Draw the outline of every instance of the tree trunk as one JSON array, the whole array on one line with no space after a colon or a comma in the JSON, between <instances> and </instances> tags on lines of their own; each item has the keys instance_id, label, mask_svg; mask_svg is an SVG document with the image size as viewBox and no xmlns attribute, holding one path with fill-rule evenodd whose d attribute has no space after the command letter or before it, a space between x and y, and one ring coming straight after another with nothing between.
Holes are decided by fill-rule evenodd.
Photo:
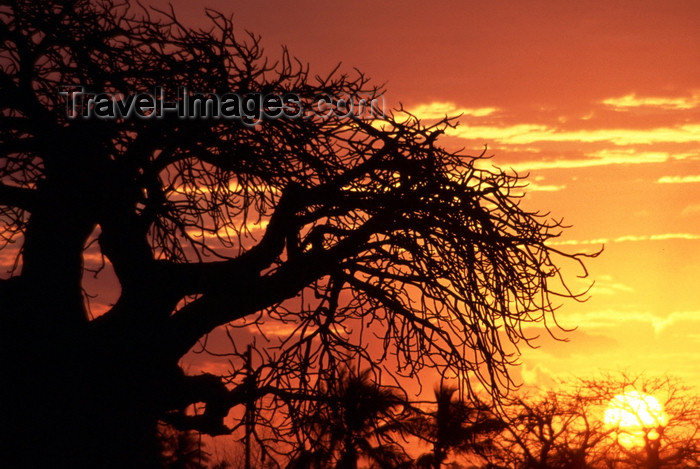
<instances>
[{"instance_id":1,"label":"tree trunk","mask_svg":"<svg viewBox=\"0 0 700 469\"><path fill-rule=\"evenodd\" d=\"M432 469L441 469L443 463L446 458L446 453L444 449L440 446L434 446L433 452Z\"/></svg>"},{"instance_id":2,"label":"tree trunk","mask_svg":"<svg viewBox=\"0 0 700 469\"><path fill-rule=\"evenodd\" d=\"M158 419L165 405L168 379L162 371L154 373L156 361L150 361L148 351L141 350L141 354L129 353L130 346L114 347L115 341L97 340L96 335L86 330L82 333L50 335L15 334L11 341L10 358L5 357L3 380L5 409L3 418L6 436L1 437L4 447L0 457L0 467L136 468L158 468L159 447L156 434Z\"/></svg>"},{"instance_id":3,"label":"tree trunk","mask_svg":"<svg viewBox=\"0 0 700 469\"><path fill-rule=\"evenodd\" d=\"M337 464L336 469L357 469L358 457L359 456L352 437L346 437L344 443L344 447L339 460Z\"/></svg>"},{"instance_id":4,"label":"tree trunk","mask_svg":"<svg viewBox=\"0 0 700 469\"><path fill-rule=\"evenodd\" d=\"M645 469L661 469L661 462L659 452L660 447L658 439L652 440L647 437L647 440L645 446L646 458L645 465Z\"/></svg>"}]
</instances>

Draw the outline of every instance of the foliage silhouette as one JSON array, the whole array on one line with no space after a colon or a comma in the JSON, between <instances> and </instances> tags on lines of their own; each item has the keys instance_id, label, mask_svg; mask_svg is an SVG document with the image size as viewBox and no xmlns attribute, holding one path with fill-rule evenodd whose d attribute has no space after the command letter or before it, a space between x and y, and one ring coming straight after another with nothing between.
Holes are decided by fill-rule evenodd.
<instances>
[{"instance_id":1,"label":"foliage silhouette","mask_svg":"<svg viewBox=\"0 0 700 469\"><path fill-rule=\"evenodd\" d=\"M581 255L563 253L545 243L560 233L561 222L521 209L522 181L516 174L480 169L481 158L448 151L436 144L437 136L457 123L450 117L428 127L400 110L383 118L275 119L253 126L214 119L180 119L170 114L158 119L69 119L61 87L82 86L87 92L150 93L160 85L170 101L180 86L207 93L299 93L305 110L316 94L379 96L383 90L370 85L364 74L314 76L284 51L278 63L267 62L256 36L241 38L229 17L209 11L210 27L200 31L183 26L172 12L159 12L111 0L15 1L0 5L2 45L0 52L0 214L3 249L18 253L15 266L1 282L3 367L12 433L1 442L25 454L37 446L45 449L47 467L58 461L73 467L155 467L158 459L155 438L158 421L216 436L232 431L223 421L232 407L246 406L256 426L265 425L280 438L320 400L324 384L338 377L338 364L355 355L374 368L384 361L398 375L415 377L424 366L470 378L466 383L480 381L498 400L511 385L507 366L517 358L509 345L529 340L521 330L524 323L550 324L555 307L549 295L579 298L565 286L558 266L567 259L581 264ZM227 324L245 329L231 331L230 376L184 374L178 360L216 328ZM114 272L117 302L97 318L90 317L82 281L90 262L84 252L90 245ZM249 332L254 325L264 335L278 325L290 332L266 339ZM245 346L255 342L255 370L246 370ZM204 404L204 412L193 416L185 410L194 403Z\"/></svg>"},{"instance_id":2,"label":"foliage silhouette","mask_svg":"<svg viewBox=\"0 0 700 469\"><path fill-rule=\"evenodd\" d=\"M194 432L179 432L166 425L160 425L158 431L161 444L161 461L159 467L166 469L207 469L210 458L208 453L204 450L204 446L201 440L201 436Z\"/></svg>"},{"instance_id":3,"label":"foliage silhouette","mask_svg":"<svg viewBox=\"0 0 700 469\"><path fill-rule=\"evenodd\" d=\"M486 458L494 448L493 439L504 427L503 423L488 406L475 399L469 400L454 394L459 390L443 383L434 390L435 396L435 409L412 420L411 428L416 435L432 444L432 451L418 458L416 466L432 469L440 469L450 455L470 455Z\"/></svg>"},{"instance_id":4,"label":"foliage silhouette","mask_svg":"<svg viewBox=\"0 0 700 469\"><path fill-rule=\"evenodd\" d=\"M403 430L403 421L410 409L405 395L397 389L378 384L372 378L370 369L359 372L350 367L343 367L337 379L328 384L326 400L312 413L304 419L298 431L312 435L307 448L303 449L288 468L312 468L333 467L339 469L356 469L361 458L379 469L406 467L410 460L396 440Z\"/></svg>"}]
</instances>

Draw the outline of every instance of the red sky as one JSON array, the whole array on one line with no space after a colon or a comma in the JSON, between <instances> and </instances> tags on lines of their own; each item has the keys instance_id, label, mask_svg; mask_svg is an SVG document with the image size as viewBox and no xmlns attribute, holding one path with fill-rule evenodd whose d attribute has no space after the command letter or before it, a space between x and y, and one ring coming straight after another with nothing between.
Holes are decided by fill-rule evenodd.
<instances>
[{"instance_id":1,"label":"red sky","mask_svg":"<svg viewBox=\"0 0 700 469\"><path fill-rule=\"evenodd\" d=\"M255 2L171 0L185 24L204 25L203 6L233 13L242 35L246 29L261 35L269 56L279 57L282 44L319 74L328 73L339 61L344 72L356 67L387 87L386 103L393 107L400 103L424 120L462 113L461 126L442 140L447 147L465 147L467 152L477 155L487 143L493 164L531 174L527 204L573 225L558 242L561 249L594 251L605 245L604 254L588 263L595 285L586 304L564 303L557 317L563 325L578 328L565 343L543 338L537 350L524 350L521 367L513 371L528 384L552 384L552 379L587 376L600 370L643 372L650 376L668 373L679 376L689 384L700 385L700 128L700 4L696 1L498 1L378 2Z\"/></svg>"}]
</instances>

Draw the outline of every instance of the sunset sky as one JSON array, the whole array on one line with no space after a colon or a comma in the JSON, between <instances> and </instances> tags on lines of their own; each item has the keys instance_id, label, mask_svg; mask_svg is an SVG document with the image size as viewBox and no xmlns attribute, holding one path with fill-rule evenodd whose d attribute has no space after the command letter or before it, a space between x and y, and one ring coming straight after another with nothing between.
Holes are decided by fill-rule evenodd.
<instances>
[{"instance_id":1,"label":"sunset sky","mask_svg":"<svg viewBox=\"0 0 700 469\"><path fill-rule=\"evenodd\" d=\"M298 58L311 64L312 73L325 74L341 61L341 70L351 72L355 66L387 88L385 99L390 107L403 106L426 121L444 116L462 114L461 125L442 140L443 145L477 155L487 144L495 165L531 175L527 207L546 211L572 225L557 242L563 250L594 252L604 245L605 253L588 263L593 286L587 303L565 302L557 317L564 327L578 327L565 344L543 336L538 350L524 350L521 367L513 371L528 384L551 384L552 379L589 375L599 370L626 370L654 375L670 373L693 385L700 385L700 304L698 284L700 280L700 3L696 1L556 1L432 2L411 1L293 2L210 0L206 2L171 1L186 25L204 24L203 5L233 13L238 26L261 35L269 57L279 57L283 43Z\"/></svg>"}]
</instances>

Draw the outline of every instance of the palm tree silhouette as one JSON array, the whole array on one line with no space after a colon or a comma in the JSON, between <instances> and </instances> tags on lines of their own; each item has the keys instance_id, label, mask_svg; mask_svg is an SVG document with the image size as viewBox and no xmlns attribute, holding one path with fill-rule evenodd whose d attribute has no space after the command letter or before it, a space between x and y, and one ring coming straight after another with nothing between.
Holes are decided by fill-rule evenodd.
<instances>
[{"instance_id":1,"label":"palm tree silhouette","mask_svg":"<svg viewBox=\"0 0 700 469\"><path fill-rule=\"evenodd\" d=\"M204 451L202 442L199 434L195 432L182 431L178 431L168 426L162 425L159 428L159 438L161 442L161 457L160 466L164 469L204 469L209 467L209 454Z\"/></svg>"},{"instance_id":2,"label":"palm tree silhouette","mask_svg":"<svg viewBox=\"0 0 700 469\"><path fill-rule=\"evenodd\" d=\"M380 385L372 380L369 370L358 372L349 367L344 367L340 372L338 378L328 384L327 390L329 399L314 412L306 422L306 430L316 438L312 443L313 449L302 451L287 468L312 468L333 467L337 469L357 469L359 460L363 457L370 461L373 467L384 469L393 469L408 465L409 461L401 446L393 442L393 436L402 429L402 413L408 409L406 398L395 388Z\"/></svg>"},{"instance_id":3,"label":"palm tree silhouette","mask_svg":"<svg viewBox=\"0 0 700 469\"><path fill-rule=\"evenodd\" d=\"M493 442L492 438L504 428L505 424L492 413L488 406L477 400L471 401L460 397L454 398L457 388L442 384L434 390L436 407L433 411L413 419L412 427L413 433L432 444L432 451L421 456L417 461L417 466L421 468L440 469L447 458L451 454L472 454L484 457L493 449Z\"/></svg>"}]
</instances>

